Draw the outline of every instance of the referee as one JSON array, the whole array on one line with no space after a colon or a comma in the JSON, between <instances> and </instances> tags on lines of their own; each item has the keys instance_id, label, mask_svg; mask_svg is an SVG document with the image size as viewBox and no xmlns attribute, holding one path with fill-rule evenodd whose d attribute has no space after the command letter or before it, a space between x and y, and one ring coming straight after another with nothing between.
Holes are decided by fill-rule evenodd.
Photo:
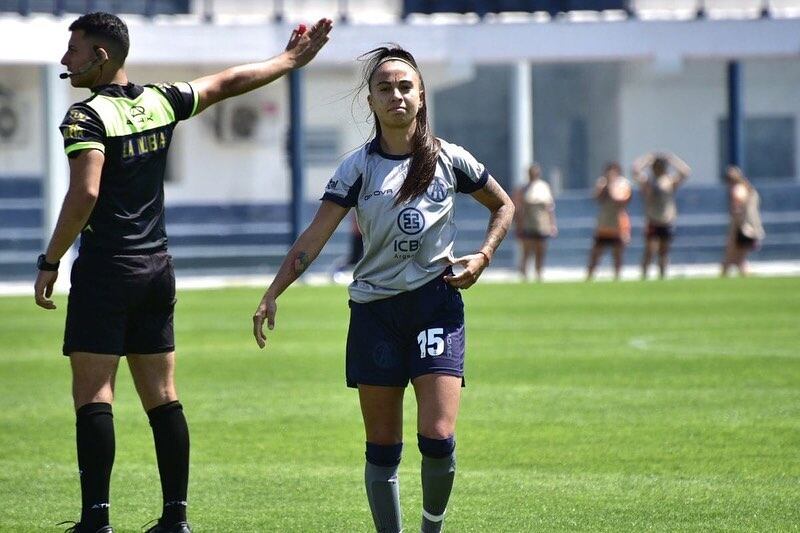
<instances>
[{"instance_id":1,"label":"referee","mask_svg":"<svg viewBox=\"0 0 800 533\"><path fill-rule=\"evenodd\" d=\"M168 253L164 219L164 171L173 131L178 121L188 119L221 100L256 89L311 61L327 41L332 21L322 18L307 33L302 26L293 32L284 52L264 62L238 66L193 81L140 86L130 82L123 67L129 48L128 28L117 16L100 12L83 15L70 25L71 37L61 62L68 70L72 86L91 89L91 97L70 107L61 126L70 169L70 185L46 252L38 257L35 302L44 309L56 309L51 297L61 258L80 233L81 239L79 254L72 269L63 348L63 354L70 357L82 502L81 519L67 530L72 533L112 533L109 518L109 485L115 450L112 406L115 378L120 356L126 356L138 394L152 426L163 497L163 513L149 533L191 532L186 516L189 457L189 432L174 384L175 352L173 322L175 286L172 258Z\"/></svg>"}]
</instances>

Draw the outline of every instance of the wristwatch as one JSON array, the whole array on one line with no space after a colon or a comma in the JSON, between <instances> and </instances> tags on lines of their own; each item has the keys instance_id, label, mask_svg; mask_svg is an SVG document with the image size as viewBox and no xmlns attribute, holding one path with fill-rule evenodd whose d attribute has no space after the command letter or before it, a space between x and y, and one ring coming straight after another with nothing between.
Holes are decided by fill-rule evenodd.
<instances>
[{"instance_id":1,"label":"wristwatch","mask_svg":"<svg viewBox=\"0 0 800 533\"><path fill-rule=\"evenodd\" d=\"M38 256L37 263L37 269L44 271L58 271L60 263L60 261L55 263L51 263L47 262L46 258L46 254L43 253Z\"/></svg>"}]
</instances>

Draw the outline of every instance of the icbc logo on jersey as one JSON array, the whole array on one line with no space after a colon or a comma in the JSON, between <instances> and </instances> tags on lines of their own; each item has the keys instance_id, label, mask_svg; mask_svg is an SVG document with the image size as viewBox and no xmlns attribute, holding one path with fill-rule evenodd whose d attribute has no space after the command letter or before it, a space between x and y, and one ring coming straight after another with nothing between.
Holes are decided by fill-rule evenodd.
<instances>
[{"instance_id":1,"label":"icbc logo on jersey","mask_svg":"<svg viewBox=\"0 0 800 533\"><path fill-rule=\"evenodd\" d=\"M424 216L418 209L409 207L402 210L398 216L397 221L399 229L404 233L408 235L415 235L420 233L424 229L425 223Z\"/></svg>"}]
</instances>

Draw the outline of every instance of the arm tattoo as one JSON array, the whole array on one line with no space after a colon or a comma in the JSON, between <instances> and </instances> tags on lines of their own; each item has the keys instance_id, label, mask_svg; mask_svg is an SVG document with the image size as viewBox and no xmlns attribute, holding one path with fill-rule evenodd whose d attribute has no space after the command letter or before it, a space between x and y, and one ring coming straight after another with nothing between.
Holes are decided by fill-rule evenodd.
<instances>
[{"instance_id":1,"label":"arm tattoo","mask_svg":"<svg viewBox=\"0 0 800 533\"><path fill-rule=\"evenodd\" d=\"M294 269L295 273L298 277L307 269L311 262L311 259L306 252L300 251L297 256L294 263Z\"/></svg>"},{"instance_id":2,"label":"arm tattoo","mask_svg":"<svg viewBox=\"0 0 800 533\"><path fill-rule=\"evenodd\" d=\"M512 216L509 209L504 205L492 212L489 222L486 236L482 248L489 247L492 253L496 250L506 235L508 229L512 221ZM490 181L487 185L490 190L488 192L496 197L502 196L500 186L495 181Z\"/></svg>"}]
</instances>

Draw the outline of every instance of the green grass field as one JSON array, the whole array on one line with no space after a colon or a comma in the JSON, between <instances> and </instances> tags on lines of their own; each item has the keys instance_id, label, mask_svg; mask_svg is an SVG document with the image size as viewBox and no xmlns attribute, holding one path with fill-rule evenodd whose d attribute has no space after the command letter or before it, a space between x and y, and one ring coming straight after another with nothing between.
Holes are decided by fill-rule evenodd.
<instances>
[{"instance_id":1,"label":"green grass field","mask_svg":"<svg viewBox=\"0 0 800 533\"><path fill-rule=\"evenodd\" d=\"M800 277L636 283L483 284L466 291L468 335L467 379L458 431L459 469L446 523L448 532L622 531L799 531L800 507ZM261 295L258 289L181 292L177 311L178 383L192 433L190 516L197 532L370 532L371 523L363 489L363 435L356 393L344 387L343 353L348 315L344 287L295 287L280 298L277 325L266 351L258 351L251 335L251 315ZM60 355L65 298L54 313L37 309L30 298L0 298L0 531L56 531L55 522L79 517L79 499L68 360ZM118 378L115 411L117 458L112 480L112 520L118 532L133 531L160 513L160 492L150 431L124 364ZM401 469L401 491L407 532L419 531L420 494L413 394L406 395L406 448Z\"/></svg>"}]
</instances>

